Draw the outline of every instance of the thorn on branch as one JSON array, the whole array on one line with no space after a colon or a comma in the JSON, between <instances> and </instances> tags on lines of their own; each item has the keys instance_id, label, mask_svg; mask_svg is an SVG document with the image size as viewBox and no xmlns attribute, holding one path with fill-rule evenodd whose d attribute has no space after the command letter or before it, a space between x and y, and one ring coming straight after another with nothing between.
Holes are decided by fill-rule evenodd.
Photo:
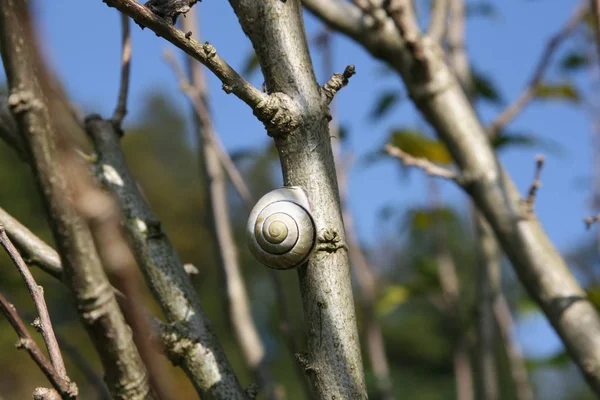
<instances>
[{"instance_id":1,"label":"thorn on branch","mask_svg":"<svg viewBox=\"0 0 600 400\"><path fill-rule=\"evenodd\" d=\"M391 156L399 159L407 166L412 166L421 169L431 176L435 176L455 181L455 182L459 183L459 178L455 172L437 165L424 158L420 158L414 157L398 148L389 144L385 146L385 151Z\"/></svg>"},{"instance_id":2,"label":"thorn on branch","mask_svg":"<svg viewBox=\"0 0 600 400\"><path fill-rule=\"evenodd\" d=\"M525 205L525 210L526 216L531 217L533 214L533 208L538 190L541 186L541 173L545 160L543 155L537 155L536 158L536 167L533 181L529 188L527 197L524 201Z\"/></svg>"},{"instance_id":3,"label":"thorn on branch","mask_svg":"<svg viewBox=\"0 0 600 400\"><path fill-rule=\"evenodd\" d=\"M354 65L348 65L342 74L336 73L324 84L322 89L328 104L332 101L336 93L348 84L350 78L356 73Z\"/></svg>"}]
</instances>

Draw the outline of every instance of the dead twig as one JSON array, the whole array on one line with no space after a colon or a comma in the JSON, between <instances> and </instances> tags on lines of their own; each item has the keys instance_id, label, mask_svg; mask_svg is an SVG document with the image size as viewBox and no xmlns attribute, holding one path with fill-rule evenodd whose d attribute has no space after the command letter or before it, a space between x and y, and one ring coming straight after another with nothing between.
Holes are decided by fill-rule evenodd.
<instances>
[{"instance_id":1,"label":"dead twig","mask_svg":"<svg viewBox=\"0 0 600 400\"><path fill-rule=\"evenodd\" d=\"M0 224L0 243L16 266L24 281L34 302L39 317L34 321L34 327L41 333L47 348L51 362L57 374L62 378L68 380L67 374L58 343L56 339L45 300L43 288L38 285L21 256L8 237L5 230L4 226Z\"/></svg>"},{"instance_id":2,"label":"dead twig","mask_svg":"<svg viewBox=\"0 0 600 400\"><path fill-rule=\"evenodd\" d=\"M127 101L129 89L131 58L131 45L130 24L129 17L125 14L121 14L122 38L121 66L120 85L117 104L113 114L112 121L116 128L120 129L123 120L127 112Z\"/></svg>"},{"instance_id":3,"label":"dead twig","mask_svg":"<svg viewBox=\"0 0 600 400\"><path fill-rule=\"evenodd\" d=\"M64 399L76 399L78 391L74 383L58 374L50 361L36 343L29 333L24 322L19 315L14 305L9 302L4 295L0 291L0 310L5 316L10 324L18 335L19 339L17 343L17 348L25 349L33 360L48 379L52 385L58 392L62 394Z\"/></svg>"}]
</instances>

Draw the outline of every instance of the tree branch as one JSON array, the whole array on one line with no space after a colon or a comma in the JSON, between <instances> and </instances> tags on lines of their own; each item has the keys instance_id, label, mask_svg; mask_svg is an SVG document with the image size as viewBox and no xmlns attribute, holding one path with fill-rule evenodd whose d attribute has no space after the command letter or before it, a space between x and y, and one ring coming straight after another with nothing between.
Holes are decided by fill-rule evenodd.
<instances>
[{"instance_id":1,"label":"tree branch","mask_svg":"<svg viewBox=\"0 0 600 400\"><path fill-rule=\"evenodd\" d=\"M119 93L116 107L112 119L113 123L117 129L120 129L123 120L127 112L127 101L129 89L131 58L131 41L129 17L124 14L120 14L121 19L122 33L121 69Z\"/></svg>"},{"instance_id":2,"label":"tree branch","mask_svg":"<svg viewBox=\"0 0 600 400\"><path fill-rule=\"evenodd\" d=\"M346 33L362 45L376 57L385 61L401 75L415 104L425 119L431 124L454 158L467 191L492 227L500 243L528 292L540 306L563 341L570 355L577 364L595 393L600 394L600 319L594 307L539 223L535 218L523 219L520 214L520 196L513 183L499 163L490 144L489 139L469 100L451 72L437 44L418 38L419 47L423 50L421 58L403 39L401 35L386 24L378 32L371 32L359 24L360 18L359 10L348 3L337 0L303 0L310 10L329 25Z\"/></svg>"},{"instance_id":3,"label":"tree branch","mask_svg":"<svg viewBox=\"0 0 600 400\"><path fill-rule=\"evenodd\" d=\"M391 156L399 159L406 165L416 167L423 170L427 175L434 176L454 181L458 181L458 178L455 172L439 166L431 162L424 158L416 158L403 151L399 148L388 144L385 147L385 151Z\"/></svg>"},{"instance_id":4,"label":"tree branch","mask_svg":"<svg viewBox=\"0 0 600 400\"><path fill-rule=\"evenodd\" d=\"M433 0L432 8L430 16L430 22L428 27L427 36L433 40L440 43L442 39L446 30L446 25L448 13L449 3L453 0Z\"/></svg>"},{"instance_id":5,"label":"tree branch","mask_svg":"<svg viewBox=\"0 0 600 400\"><path fill-rule=\"evenodd\" d=\"M165 344L165 350L174 364L181 365L201 395L211 395L218 399L246 399L244 394L223 351L214 334L210 323L202 310L198 296L174 248L162 230L161 225L140 192L128 169L119 141L120 136L111 123L96 116L86 118L86 130L92 141L98 155L97 164L97 177L104 186L114 193L125 216L125 227L137 261L173 330L177 332L176 339Z\"/></svg>"},{"instance_id":6,"label":"tree branch","mask_svg":"<svg viewBox=\"0 0 600 400\"><path fill-rule=\"evenodd\" d=\"M169 21L154 13L148 8L142 5L135 0L102 0L109 6L117 9L134 20L143 27L147 27L179 48L211 70L223 82L223 89L228 93L233 93L253 109L265 100L268 96L245 80L217 54L213 46L208 43L202 44L191 38L187 37L185 33L171 25Z\"/></svg>"},{"instance_id":7,"label":"tree branch","mask_svg":"<svg viewBox=\"0 0 600 400\"><path fill-rule=\"evenodd\" d=\"M66 377L59 374L31 336L28 331L24 323L18 314L16 308L6 298L0 291L0 309L19 337L17 348L25 349L56 390L62 395L64 399L76 399L78 394L77 386Z\"/></svg>"},{"instance_id":8,"label":"tree branch","mask_svg":"<svg viewBox=\"0 0 600 400\"><path fill-rule=\"evenodd\" d=\"M225 149L219 135L212 129L209 130L201 130L200 132L204 139L211 142L218 156L222 166L236 190L250 211L255 201L242 175ZM202 114L204 107L198 94L198 89L193 86L183 72L172 53L165 52L164 57L165 61L170 65L178 80L181 90L188 98L192 104L195 112L198 115Z\"/></svg>"},{"instance_id":9,"label":"tree branch","mask_svg":"<svg viewBox=\"0 0 600 400\"><path fill-rule=\"evenodd\" d=\"M587 5L584 0L580 5L579 5L563 27L550 38L540 58L526 87L516 99L503 111L498 115L490 125L486 128L492 138L496 136L500 130L519 115L534 98L537 90L551 61L554 54L558 47L565 39L571 35L575 28L581 21L588 9Z\"/></svg>"},{"instance_id":10,"label":"tree branch","mask_svg":"<svg viewBox=\"0 0 600 400\"><path fill-rule=\"evenodd\" d=\"M74 180L86 178L72 161L73 144L64 131L76 125L72 123L71 116L64 113L66 102L48 85L51 81L35 45L35 38L26 5L15 0L0 0L0 36L2 55L10 89L9 104L30 155L35 176L44 200L55 239L63 258L62 262L65 281L74 295L81 320L91 337L102 361L106 374L106 380L114 399L143 399L152 398L145 370L124 319L98 257L90 230L86 222L76 211L72 202L74 193Z\"/></svg>"},{"instance_id":11,"label":"tree branch","mask_svg":"<svg viewBox=\"0 0 600 400\"><path fill-rule=\"evenodd\" d=\"M7 253L17 268L24 281L33 300L39 318L35 324L36 329L41 333L47 348L51 362L57 374L65 380L69 380L59 346L55 336L54 331L45 300L43 287L38 285L21 256L8 237L3 225L0 224L0 243Z\"/></svg>"},{"instance_id":12,"label":"tree branch","mask_svg":"<svg viewBox=\"0 0 600 400\"><path fill-rule=\"evenodd\" d=\"M208 106L208 93L203 72L199 65L190 57L185 57L189 80L190 99L195 113L194 119L200 152L201 172L208 186L208 204L211 214L216 250L223 275L229 319L246 363L257 380L259 390L264 391L266 399L278 399L275 382L267 366L265 348L253 319L245 283L239 266L238 251L233 234L228 206L226 181L223 172L223 160L231 161L225 151L217 145L218 136L214 130ZM183 31L194 32L197 38L200 34L193 9L182 23ZM179 69L172 58L175 70Z\"/></svg>"},{"instance_id":13,"label":"tree branch","mask_svg":"<svg viewBox=\"0 0 600 400\"><path fill-rule=\"evenodd\" d=\"M230 0L231 4L245 32L250 38L262 68L267 90L285 95L297 112L297 125L288 133L273 135L279 152L285 185L301 186L308 195L317 232L317 249L305 264L298 269L308 340L308 354L299 357L315 388L317 398L363 398L367 396L364 380L348 262L335 168L330 141L327 105L315 77L308 50L299 0L288 0L284 2L265 2L261 0ZM291 112L283 110L284 115Z\"/></svg>"},{"instance_id":14,"label":"tree branch","mask_svg":"<svg viewBox=\"0 0 600 400\"><path fill-rule=\"evenodd\" d=\"M0 208L0 224L3 225L8 235L20 252L25 258L28 264L37 266L50 275L60 280L64 279L60 257L56 251L39 238L32 232L9 214L4 209Z\"/></svg>"}]
</instances>

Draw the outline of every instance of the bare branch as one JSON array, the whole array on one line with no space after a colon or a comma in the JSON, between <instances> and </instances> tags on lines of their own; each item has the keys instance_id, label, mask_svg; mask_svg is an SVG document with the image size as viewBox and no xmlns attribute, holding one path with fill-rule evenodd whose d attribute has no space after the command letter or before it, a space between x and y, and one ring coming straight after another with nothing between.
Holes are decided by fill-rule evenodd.
<instances>
[{"instance_id":1,"label":"bare branch","mask_svg":"<svg viewBox=\"0 0 600 400\"><path fill-rule=\"evenodd\" d=\"M34 390L33 395L33 399L36 400L61 400L61 396L55 390L41 387L39 387Z\"/></svg>"},{"instance_id":2,"label":"bare branch","mask_svg":"<svg viewBox=\"0 0 600 400\"><path fill-rule=\"evenodd\" d=\"M453 0L434 0L432 6L432 10L430 16L430 21L427 33L428 37L437 42L441 42L442 39L446 30L446 26L448 14L449 2Z\"/></svg>"},{"instance_id":3,"label":"bare branch","mask_svg":"<svg viewBox=\"0 0 600 400\"><path fill-rule=\"evenodd\" d=\"M5 211L4 209L0 208L0 224L4 226L7 234L24 257L28 264L37 266L52 276L60 280L63 280L63 271L59 255L55 250L40 239L36 235Z\"/></svg>"},{"instance_id":4,"label":"bare branch","mask_svg":"<svg viewBox=\"0 0 600 400\"><path fill-rule=\"evenodd\" d=\"M20 273L27 287L32 298L39 317L38 323L36 325L36 329L41 333L47 348L51 362L57 374L63 379L68 380L67 374L58 343L54 334L54 331L45 300L43 288L38 285L21 256L8 237L3 225L0 224L0 243L8 254Z\"/></svg>"},{"instance_id":5,"label":"bare branch","mask_svg":"<svg viewBox=\"0 0 600 400\"><path fill-rule=\"evenodd\" d=\"M120 14L122 30L122 42L121 65L120 86L117 104L112 119L113 123L117 129L120 129L123 120L127 112L127 101L129 89L131 58L131 41L129 17L124 14Z\"/></svg>"},{"instance_id":6,"label":"bare branch","mask_svg":"<svg viewBox=\"0 0 600 400\"><path fill-rule=\"evenodd\" d=\"M565 25L556 33L549 40L540 58L526 87L521 93L505 110L500 113L486 129L491 137L496 136L500 130L519 115L534 98L537 90L551 61L554 54L562 42L571 34L581 21L588 9L587 4L587 0L583 0L577 7L575 11L569 18Z\"/></svg>"},{"instance_id":7,"label":"bare branch","mask_svg":"<svg viewBox=\"0 0 600 400\"><path fill-rule=\"evenodd\" d=\"M356 73L354 65L348 65L342 74L336 73L322 86L324 96L327 100L327 103L331 103L336 93L348 84L350 78Z\"/></svg>"},{"instance_id":8,"label":"bare branch","mask_svg":"<svg viewBox=\"0 0 600 400\"><path fill-rule=\"evenodd\" d=\"M194 119L198 142L201 164L201 172L208 186L208 203L211 214L216 250L223 273L226 303L230 322L234 330L236 340L241 349L246 363L258 382L259 389L264 391L266 399L279 399L275 383L267 366L265 348L253 318L245 283L240 269L237 244L234 238L227 198L227 188L222 166L224 159L231 161L225 151L216 147L218 136L214 130L208 106L208 92L203 71L191 57L185 57L189 79L189 95L195 114ZM200 34L193 9L188 16L182 23L183 30ZM174 70L178 70L175 60L171 58Z\"/></svg>"},{"instance_id":9,"label":"bare branch","mask_svg":"<svg viewBox=\"0 0 600 400\"><path fill-rule=\"evenodd\" d=\"M86 119L86 130L93 143L98 156L97 161L97 177L103 185L115 194L121 208L128 217L124 223L135 257L170 324L170 329L174 334L165 345L165 351L173 363L181 365L202 396L210 394L218 399L244 399L245 395L219 343L213 333L210 322L203 312L197 293L192 284L176 251L164 233L160 224L142 195L128 169L119 141L120 136L111 123L96 116L91 116ZM107 170L112 172L106 175Z\"/></svg>"},{"instance_id":10,"label":"bare branch","mask_svg":"<svg viewBox=\"0 0 600 400\"><path fill-rule=\"evenodd\" d=\"M0 309L16 332L19 338L17 345L18 348L25 349L56 390L63 395L64 399L76 399L78 392L77 387L65 377L58 374L51 363L36 343L29 333L24 323L18 314L16 308L6 298L0 291Z\"/></svg>"},{"instance_id":11,"label":"bare branch","mask_svg":"<svg viewBox=\"0 0 600 400\"><path fill-rule=\"evenodd\" d=\"M236 95L253 109L269 96L257 89L245 80L217 54L213 46L208 43L202 44L191 38L187 37L185 33L173 26L166 20L148 8L133 0L103 0L107 5L116 8L124 14L129 16L142 26L147 27L173 44L203 64L213 72L223 83L225 91Z\"/></svg>"},{"instance_id":12,"label":"bare branch","mask_svg":"<svg viewBox=\"0 0 600 400\"><path fill-rule=\"evenodd\" d=\"M73 203L74 186L89 177L73 159L75 145L69 132L79 128L68 108L68 103L51 84L52 80L37 49L29 12L25 3L8 0L0 0L0 36L2 55L10 89L9 106L31 155L31 165L44 200L55 239L61 253L65 281L74 296L80 318L97 350L105 370L107 383L115 399L146 399L153 398L144 367L118 305L97 253L91 232L85 220L77 211Z\"/></svg>"},{"instance_id":13,"label":"bare branch","mask_svg":"<svg viewBox=\"0 0 600 400\"><path fill-rule=\"evenodd\" d=\"M367 397L359 341L350 339L358 337L348 258L343 224L336 181L335 162L332 155L330 133L327 125L328 107L322 96L322 90L316 81L307 43L300 1L266 2L259 0L229 0L244 31L252 42L264 75L267 89L271 93L283 93L293 104L311 105L301 107L294 130L285 135L272 135L279 152L285 185L302 186L313 208L312 217L317 229L316 250L306 263L298 268L299 283L303 302L308 354L300 359L314 386L316 398L363 398Z\"/></svg>"},{"instance_id":14,"label":"bare branch","mask_svg":"<svg viewBox=\"0 0 600 400\"><path fill-rule=\"evenodd\" d=\"M468 193L490 224L519 277L531 296L536 300L563 341L570 355L576 363L595 393L600 393L600 319L595 308L587 298L585 292L571 272L565 261L550 240L538 220L521 218L520 195L510 177L499 162L489 141L489 137L471 103L448 66L438 46L423 39L418 43L424 52L414 52L415 47L403 39L397 28L390 30L388 23L375 33L360 25L361 12L358 8L349 3L338 0L303 0L310 10L330 26L345 33L361 44L374 56L385 61L402 77L412 99L424 118L431 124L440 138L448 148L454 159Z\"/></svg>"},{"instance_id":15,"label":"bare branch","mask_svg":"<svg viewBox=\"0 0 600 400\"><path fill-rule=\"evenodd\" d=\"M429 175L451 180L457 181L458 177L455 172L439 166L423 158L416 158L396 147L391 145L386 145L385 151L390 155L401 160L406 166L413 166L422 169Z\"/></svg>"},{"instance_id":16,"label":"bare branch","mask_svg":"<svg viewBox=\"0 0 600 400\"><path fill-rule=\"evenodd\" d=\"M222 166L226 172L230 180L238 193L248 208L250 209L254 206L255 201L242 175L224 147L219 135L212 129L208 130L203 130L200 132L207 140L211 141L216 151ZM168 51L164 53L164 60L170 65L178 79L181 90L183 91L191 102L197 115L202 115L204 106L201 99L198 95L198 89L192 86L182 69L177 62L173 54Z\"/></svg>"}]
</instances>

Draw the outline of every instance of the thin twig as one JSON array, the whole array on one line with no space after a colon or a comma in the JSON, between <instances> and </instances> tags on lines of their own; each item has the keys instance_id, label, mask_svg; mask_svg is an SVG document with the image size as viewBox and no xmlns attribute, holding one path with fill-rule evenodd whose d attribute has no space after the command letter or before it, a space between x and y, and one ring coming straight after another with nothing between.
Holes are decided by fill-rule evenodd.
<instances>
[{"instance_id":1,"label":"thin twig","mask_svg":"<svg viewBox=\"0 0 600 400\"><path fill-rule=\"evenodd\" d=\"M239 170L225 149L223 144L218 134L212 129L210 130L203 130L201 133L206 139L212 142L213 146L217 152L219 159L231 182L238 193L248 208L251 209L255 202L250 190ZM178 80L182 91L192 103L196 114L202 112L203 107L196 90L191 84L180 66L171 52L166 51L163 56L166 62L170 65Z\"/></svg>"},{"instance_id":2,"label":"thin twig","mask_svg":"<svg viewBox=\"0 0 600 400\"><path fill-rule=\"evenodd\" d=\"M401 160L406 166L413 166L422 169L429 175L457 181L458 177L456 173L452 171L437 165L424 158L420 158L414 157L398 148L389 144L385 146L385 150L388 154Z\"/></svg>"},{"instance_id":3,"label":"thin twig","mask_svg":"<svg viewBox=\"0 0 600 400\"><path fill-rule=\"evenodd\" d=\"M131 58L131 45L130 24L129 17L125 14L121 14L122 38L121 69L119 94L117 104L113 114L112 121L116 128L120 129L123 120L127 112L127 101L129 89Z\"/></svg>"},{"instance_id":4,"label":"thin twig","mask_svg":"<svg viewBox=\"0 0 600 400\"><path fill-rule=\"evenodd\" d=\"M533 99L546 71L549 66L553 56L560 44L573 32L584 16L588 9L586 0L579 5L563 27L550 38L539 60L527 85L518 97L503 111L494 120L487 128L488 133L491 137L495 137L501 129L518 116Z\"/></svg>"},{"instance_id":5,"label":"thin twig","mask_svg":"<svg viewBox=\"0 0 600 400\"><path fill-rule=\"evenodd\" d=\"M227 92L233 93L253 109L260 103L269 97L244 79L228 64L217 54L213 46L207 43L202 44L191 38L185 33L171 25L167 20L155 14L149 9L135 0L103 0L107 5L116 8L136 21L139 25L147 27L173 44L206 66L222 81Z\"/></svg>"},{"instance_id":6,"label":"thin twig","mask_svg":"<svg viewBox=\"0 0 600 400\"><path fill-rule=\"evenodd\" d=\"M536 197L538 191L541 186L541 174L544 163L544 156L538 155L536 158L536 166L532 183L529 188L527 198L524 200L527 208L528 213L532 213L534 204Z\"/></svg>"},{"instance_id":7,"label":"thin twig","mask_svg":"<svg viewBox=\"0 0 600 400\"><path fill-rule=\"evenodd\" d=\"M68 380L67 374L58 343L54 334L54 331L45 300L43 287L38 285L21 256L8 237L5 230L4 226L0 224L0 243L16 266L24 281L34 302L39 318L35 324L36 329L41 333L47 348L51 362L57 374L63 379Z\"/></svg>"},{"instance_id":8,"label":"thin twig","mask_svg":"<svg viewBox=\"0 0 600 400\"><path fill-rule=\"evenodd\" d=\"M61 393L65 399L77 399L77 387L71 382L58 374L50 361L36 343L29 333L24 322L20 317L14 305L9 302L0 291L0 311L4 314L8 321L16 332L19 338L17 345L18 348L25 349L47 378L55 389Z\"/></svg>"},{"instance_id":9,"label":"thin twig","mask_svg":"<svg viewBox=\"0 0 600 400\"><path fill-rule=\"evenodd\" d=\"M442 39L446 30L446 21L448 14L449 0L434 0L432 6L430 17L430 23L428 28L427 35L433 40L439 43Z\"/></svg>"}]
</instances>

